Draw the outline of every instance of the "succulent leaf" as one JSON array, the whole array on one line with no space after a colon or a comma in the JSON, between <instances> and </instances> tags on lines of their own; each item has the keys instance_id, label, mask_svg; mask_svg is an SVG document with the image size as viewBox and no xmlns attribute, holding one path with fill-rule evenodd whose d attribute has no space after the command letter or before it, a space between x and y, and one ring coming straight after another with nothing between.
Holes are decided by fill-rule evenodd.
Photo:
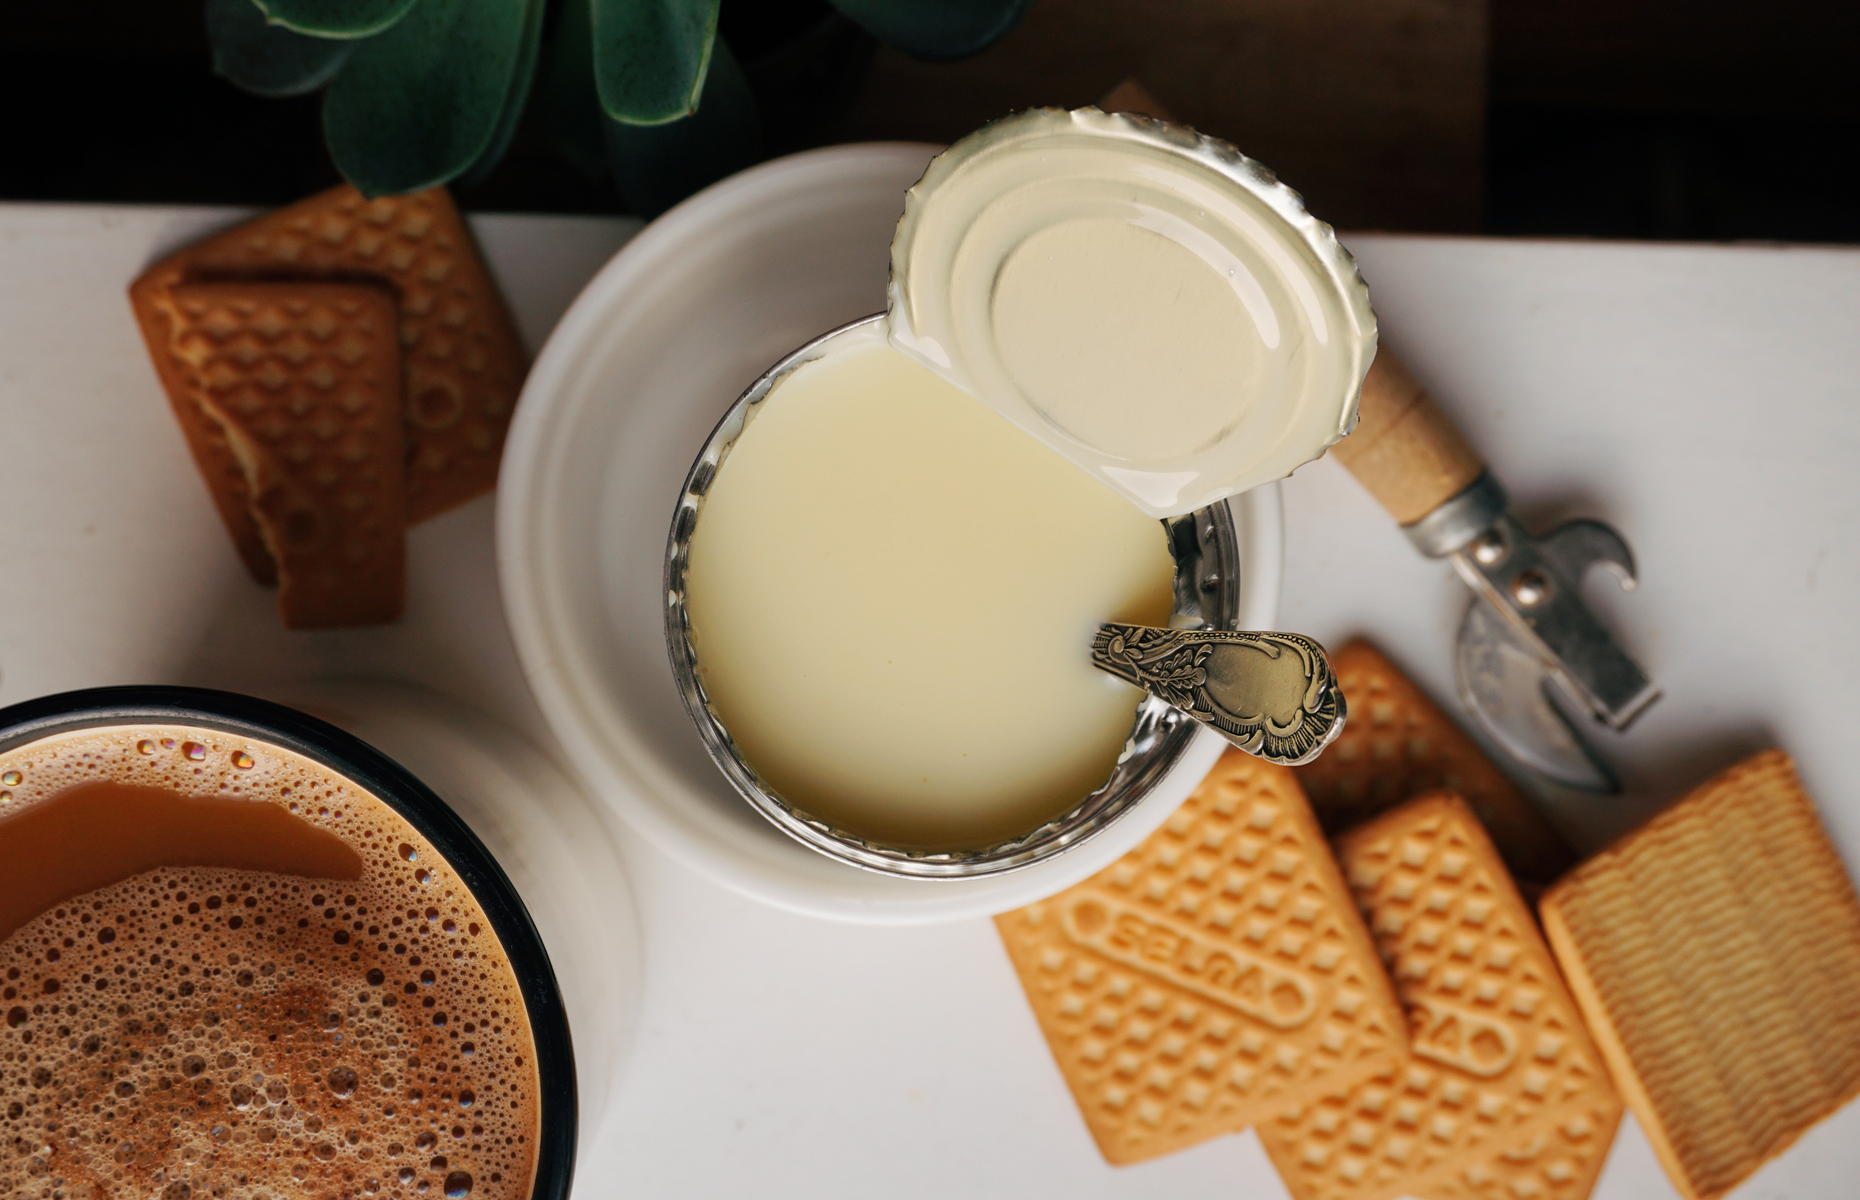
<instances>
[{"instance_id":1,"label":"succulent leaf","mask_svg":"<svg viewBox=\"0 0 1860 1200\"><path fill-rule=\"evenodd\" d=\"M512 142L528 102L538 63L542 27L548 0L528 0L516 67L497 126L484 152L459 179L460 186L468 187L483 180L499 163Z\"/></svg>"},{"instance_id":2,"label":"succulent leaf","mask_svg":"<svg viewBox=\"0 0 1860 1200\"><path fill-rule=\"evenodd\" d=\"M328 82L347 61L355 43L308 37L269 24L252 0L205 0L205 23L211 46L214 71L242 90L266 97L294 96L313 91Z\"/></svg>"},{"instance_id":3,"label":"succulent leaf","mask_svg":"<svg viewBox=\"0 0 1860 1200\"><path fill-rule=\"evenodd\" d=\"M410 192L451 181L478 160L492 143L519 72L526 24L544 0L422 0L391 28L358 44L346 67L332 80L322 109L325 140L340 172L364 194L372 196Z\"/></svg>"},{"instance_id":4,"label":"succulent leaf","mask_svg":"<svg viewBox=\"0 0 1860 1200\"><path fill-rule=\"evenodd\" d=\"M591 3L593 62L597 90L604 110L614 122L648 126L677 121L698 109L712 57L719 0L583 0Z\"/></svg>"},{"instance_id":5,"label":"succulent leaf","mask_svg":"<svg viewBox=\"0 0 1860 1200\"><path fill-rule=\"evenodd\" d=\"M342 39L362 38L381 32L399 21L419 0L251 0L271 23L299 33L323 38Z\"/></svg>"},{"instance_id":6,"label":"succulent leaf","mask_svg":"<svg viewBox=\"0 0 1860 1200\"><path fill-rule=\"evenodd\" d=\"M722 40L717 39L696 112L681 120L651 125L606 120L605 127L608 153L615 182L631 209L652 218L686 197L758 160L760 125L756 105L741 67Z\"/></svg>"},{"instance_id":7,"label":"succulent leaf","mask_svg":"<svg viewBox=\"0 0 1860 1200\"><path fill-rule=\"evenodd\" d=\"M1028 10L1032 0L831 0L839 10L881 42L913 58L932 62L951 61L979 53L1008 32Z\"/></svg>"}]
</instances>

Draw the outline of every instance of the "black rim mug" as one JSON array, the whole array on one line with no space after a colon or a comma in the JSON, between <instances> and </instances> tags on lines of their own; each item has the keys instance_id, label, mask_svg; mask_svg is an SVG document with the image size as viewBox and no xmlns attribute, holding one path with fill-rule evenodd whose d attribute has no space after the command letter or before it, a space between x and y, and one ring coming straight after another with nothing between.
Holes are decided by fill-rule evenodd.
<instances>
[{"instance_id":1,"label":"black rim mug","mask_svg":"<svg viewBox=\"0 0 1860 1200\"><path fill-rule=\"evenodd\" d=\"M513 885L484 844L438 795L394 760L345 731L294 709L235 693L178 686L129 686L88 689L46 696L0 709L0 754L51 736L110 726L145 724L189 725L246 737L294 752L353 782L394 810L434 846L485 913L518 982L532 1034L538 1077L538 1130L532 1200L565 1200L572 1180L577 1134L578 1104L573 1050L562 994L539 933Z\"/></svg>"}]
</instances>

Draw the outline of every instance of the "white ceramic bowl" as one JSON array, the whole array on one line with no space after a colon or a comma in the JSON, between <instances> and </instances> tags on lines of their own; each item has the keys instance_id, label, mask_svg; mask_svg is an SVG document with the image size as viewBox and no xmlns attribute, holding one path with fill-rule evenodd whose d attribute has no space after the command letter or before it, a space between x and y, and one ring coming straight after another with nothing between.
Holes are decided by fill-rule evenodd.
<instances>
[{"instance_id":1,"label":"white ceramic bowl","mask_svg":"<svg viewBox=\"0 0 1860 1200\"><path fill-rule=\"evenodd\" d=\"M780 159L730 178L689 199L651 224L599 272L564 316L532 368L507 441L498 494L497 543L500 575L513 641L541 708L590 792L663 850L717 882L780 907L836 919L892 924L934 922L1002 912L1057 891L1107 865L1158 825L1198 783L1226 743L1209 730L1149 797L1097 837L1051 860L1010 874L973 880L914 880L878 875L831 860L787 837L741 800L710 760L680 701L665 648L661 586L665 537L686 470L723 411L771 364L828 329L884 309L891 239L907 191L936 149L907 143L832 147ZM1282 534L1276 484L1234 501L1242 564L1241 625L1271 628L1279 592Z\"/></svg>"}]
</instances>

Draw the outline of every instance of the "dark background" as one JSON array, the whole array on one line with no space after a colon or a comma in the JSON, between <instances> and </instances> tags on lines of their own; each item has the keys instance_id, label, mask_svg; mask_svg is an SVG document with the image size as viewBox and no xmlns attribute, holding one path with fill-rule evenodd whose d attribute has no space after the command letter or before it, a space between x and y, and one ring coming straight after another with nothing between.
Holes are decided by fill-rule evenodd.
<instances>
[{"instance_id":1,"label":"dark background","mask_svg":"<svg viewBox=\"0 0 1860 1200\"><path fill-rule=\"evenodd\" d=\"M723 27L746 61L809 29L840 75L835 86L799 92L788 74L755 70L769 152L866 137L948 141L987 119L1028 103L1086 104L1133 75L1181 118L1238 144L1305 192L1314 210L1344 228L1666 239L1860 242L1860 3L1839 0L1038 0L1021 26L994 48L964 63L926 66L860 43L854 30L817 28L832 15L821 0L723 0ZM0 29L0 103L8 115L0 199L265 204L287 202L337 180L319 137L317 97L267 101L242 94L211 74L198 0L61 0L12 4ZM612 185L572 169L532 122L495 173L460 197L470 209L623 212Z\"/></svg>"}]
</instances>

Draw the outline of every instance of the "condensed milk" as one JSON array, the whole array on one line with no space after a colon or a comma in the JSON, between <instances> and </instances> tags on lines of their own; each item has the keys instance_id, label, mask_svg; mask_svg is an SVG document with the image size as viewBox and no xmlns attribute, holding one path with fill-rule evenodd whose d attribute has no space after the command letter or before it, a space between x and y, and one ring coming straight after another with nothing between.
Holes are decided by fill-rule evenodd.
<instances>
[{"instance_id":1,"label":"condensed milk","mask_svg":"<svg viewBox=\"0 0 1860 1200\"><path fill-rule=\"evenodd\" d=\"M1130 731L1141 691L1092 669L1087 651L1101 621L1168 622L1174 569L1162 525L892 346L877 323L853 327L776 384L738 439L705 500L684 579L698 675L713 709L763 782L808 814L877 841L913 847L983 846L1024 832L1075 805L1108 777Z\"/></svg>"},{"instance_id":2,"label":"condensed milk","mask_svg":"<svg viewBox=\"0 0 1860 1200\"><path fill-rule=\"evenodd\" d=\"M1354 425L1361 380L1375 349L1374 318L1353 260L1288 187L1228 145L1159 122L1091 110L1023 112L976 132L939 155L909 194L893 245L889 312L807 346L761 379L725 417L689 475L667 548L667 630L675 677L708 750L740 793L785 831L825 853L888 873L946 877L1011 869L1077 844L1139 801L1184 751L1184 702L1158 700L1092 667L1092 639L1106 621L1139 626L1210 622L1194 595L1224 582L1195 557L1233 540L1221 501L1315 459Z\"/></svg>"}]
</instances>

